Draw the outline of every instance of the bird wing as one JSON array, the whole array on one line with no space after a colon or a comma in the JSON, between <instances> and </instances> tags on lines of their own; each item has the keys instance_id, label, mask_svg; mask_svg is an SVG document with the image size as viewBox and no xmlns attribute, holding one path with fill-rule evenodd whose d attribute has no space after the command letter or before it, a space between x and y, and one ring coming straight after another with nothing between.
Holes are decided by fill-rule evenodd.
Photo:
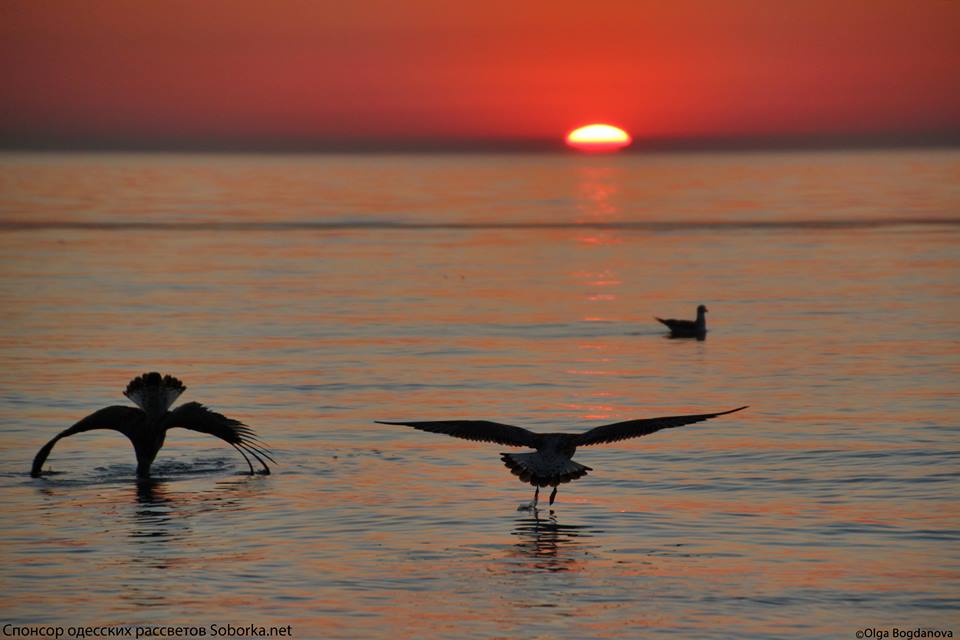
<instances>
[{"instance_id":1,"label":"bird wing","mask_svg":"<svg viewBox=\"0 0 960 640\"><path fill-rule=\"evenodd\" d=\"M744 406L731 410L722 412L701 414L663 417L625 421L597 427L577 436L576 441L576 446L586 446L620 441L625 439L647 435L666 428L672 428L703 421L719 416L739 411L748 407Z\"/></svg>"},{"instance_id":2,"label":"bird wing","mask_svg":"<svg viewBox=\"0 0 960 640\"><path fill-rule=\"evenodd\" d=\"M452 421L389 422L385 421L375 421L380 424L399 425L407 426L424 431L443 434L474 441L489 442L510 446L527 447L536 448L540 439L540 435L520 427L488 421L476 420L456 420Z\"/></svg>"},{"instance_id":3,"label":"bird wing","mask_svg":"<svg viewBox=\"0 0 960 640\"><path fill-rule=\"evenodd\" d=\"M34 459L31 471L31 476L36 477L40 476L43 464L57 442L62 438L79 433L97 429L106 429L119 431L131 439L136 424L142 420L145 414L139 409L132 407L120 405L114 405L100 409L82 419L53 438L39 450Z\"/></svg>"},{"instance_id":4,"label":"bird wing","mask_svg":"<svg viewBox=\"0 0 960 640\"><path fill-rule=\"evenodd\" d=\"M694 329L698 326L695 321L675 319L664 319L657 317L654 318L672 330Z\"/></svg>"},{"instance_id":5,"label":"bird wing","mask_svg":"<svg viewBox=\"0 0 960 640\"><path fill-rule=\"evenodd\" d=\"M251 428L238 421L211 410L196 402L188 402L169 412L161 425L165 430L178 427L212 435L225 441L239 451L247 461L253 474L253 468L245 453L249 453L263 465L265 474L269 474L270 470L263 458L275 462L266 446L255 434Z\"/></svg>"}]
</instances>

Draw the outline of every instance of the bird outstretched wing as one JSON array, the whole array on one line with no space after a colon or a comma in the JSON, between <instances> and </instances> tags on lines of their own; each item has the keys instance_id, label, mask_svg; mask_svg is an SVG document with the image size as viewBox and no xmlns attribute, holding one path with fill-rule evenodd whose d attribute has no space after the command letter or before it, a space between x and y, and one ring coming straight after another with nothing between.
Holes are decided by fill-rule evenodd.
<instances>
[{"instance_id":1,"label":"bird outstretched wing","mask_svg":"<svg viewBox=\"0 0 960 640\"><path fill-rule=\"evenodd\" d=\"M375 421L380 424L409 426L419 430L447 435L474 441L489 442L510 446L527 447L536 448L540 438L538 434L520 427L488 421L476 420L456 420L452 421L429 421L407 422Z\"/></svg>"},{"instance_id":2,"label":"bird outstretched wing","mask_svg":"<svg viewBox=\"0 0 960 640\"><path fill-rule=\"evenodd\" d=\"M211 410L196 402L188 402L169 412L165 418L162 427L168 429L179 427L215 436L225 441L238 450L247 462L251 473L254 473L252 465L246 454L252 455L263 466L265 475L271 472L263 458L275 463L267 447L255 434L251 428L238 421Z\"/></svg>"},{"instance_id":3,"label":"bird outstretched wing","mask_svg":"<svg viewBox=\"0 0 960 640\"><path fill-rule=\"evenodd\" d=\"M44 463L56 443L62 438L79 433L99 429L117 430L130 438L137 425L145 416L144 412L137 408L120 405L114 405L100 409L82 419L53 438L39 450L34 459L30 476L39 477Z\"/></svg>"},{"instance_id":4,"label":"bird outstretched wing","mask_svg":"<svg viewBox=\"0 0 960 640\"><path fill-rule=\"evenodd\" d=\"M575 443L579 447L620 441L625 439L647 435L663 429L677 427L707 420L719 416L739 411L748 407L744 406L732 410L713 413L663 417L625 421L597 427L577 436Z\"/></svg>"}]
</instances>

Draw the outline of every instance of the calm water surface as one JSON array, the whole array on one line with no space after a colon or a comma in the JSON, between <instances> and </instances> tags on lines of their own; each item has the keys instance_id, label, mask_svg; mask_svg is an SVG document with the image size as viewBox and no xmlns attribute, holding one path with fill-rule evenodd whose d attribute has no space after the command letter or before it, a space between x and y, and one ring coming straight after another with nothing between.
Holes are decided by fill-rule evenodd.
<instances>
[{"instance_id":1,"label":"calm water surface","mask_svg":"<svg viewBox=\"0 0 960 640\"><path fill-rule=\"evenodd\" d=\"M296 638L501 637L853 638L857 630L932 627L960 633L960 375L960 152L902 151L865 153L707 154L599 157L532 155L344 156L0 155L0 435L1 619L21 625L291 624ZM249 477L238 454L209 437L175 430L158 458L152 484L135 483L133 451L121 434L101 430L61 441L42 480L26 476L34 452L54 434L101 406L126 402L120 393L131 376L154 369L179 375L189 387L184 400L198 400L254 426L277 454L275 475ZM561 489L553 513L516 511L532 494L502 467L497 454L507 449L372 423L381 420L485 418L546 430L572 430L637 417L727 409L744 404L749 411L611 446L579 450L576 459L595 471ZM692 317L697 303L708 304L711 332L705 342L667 340L651 316Z\"/></svg>"}]
</instances>

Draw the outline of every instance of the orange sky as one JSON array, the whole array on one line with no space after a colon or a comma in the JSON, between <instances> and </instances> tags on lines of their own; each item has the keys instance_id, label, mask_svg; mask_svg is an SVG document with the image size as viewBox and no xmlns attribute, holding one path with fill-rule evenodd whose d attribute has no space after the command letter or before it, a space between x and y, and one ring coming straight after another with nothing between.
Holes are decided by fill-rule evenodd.
<instances>
[{"instance_id":1,"label":"orange sky","mask_svg":"<svg viewBox=\"0 0 960 640\"><path fill-rule=\"evenodd\" d=\"M960 127L960 2L953 0L588 0L583 2L502 0L343 0L5 0L0 6L0 144L69 144L78 142L296 144L559 140L567 130L595 120L623 125L637 139L849 135L959 135Z\"/></svg>"}]
</instances>

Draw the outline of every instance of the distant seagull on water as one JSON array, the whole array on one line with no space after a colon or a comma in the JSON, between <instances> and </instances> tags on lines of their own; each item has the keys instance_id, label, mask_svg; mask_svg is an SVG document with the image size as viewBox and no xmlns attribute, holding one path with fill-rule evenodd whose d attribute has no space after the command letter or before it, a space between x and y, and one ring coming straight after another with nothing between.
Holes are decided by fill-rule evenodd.
<instances>
[{"instance_id":1,"label":"distant seagull on water","mask_svg":"<svg viewBox=\"0 0 960 640\"><path fill-rule=\"evenodd\" d=\"M186 388L180 380L170 375L162 376L155 371L133 378L123 393L140 408L118 405L105 407L84 418L55 437L40 449L33 462L31 476L40 477L43 464L58 440L71 435L97 429L108 429L118 431L127 437L133 445L137 459L137 477L148 478L153 461L164 443L167 431L172 428L180 427L218 437L232 446L245 458L252 475L254 470L247 453L251 454L264 468L263 474L269 474L270 470L263 458L274 461L269 452L251 429L240 422L213 411L196 402L186 403L171 411L167 410Z\"/></svg>"},{"instance_id":2,"label":"distant seagull on water","mask_svg":"<svg viewBox=\"0 0 960 640\"><path fill-rule=\"evenodd\" d=\"M554 503L558 485L583 477L591 468L571 461L577 447L609 443L650 434L660 430L699 422L748 408L744 406L732 410L714 413L631 420L597 427L581 434L557 433L535 433L521 427L481 420L428 421L412 422L375 421L380 424L409 426L424 431L444 434L469 440L498 443L502 445L533 448L536 452L520 453L502 453L501 458L508 469L522 481L536 487L531 509L536 507L541 487L553 486L549 500L550 506Z\"/></svg>"},{"instance_id":3,"label":"distant seagull on water","mask_svg":"<svg viewBox=\"0 0 960 640\"><path fill-rule=\"evenodd\" d=\"M694 337L700 340L704 339L707 331L705 315L708 310L705 305L700 304L697 308L697 316L696 321L675 319L662 319L656 316L655 319L670 329L672 338L690 337Z\"/></svg>"}]
</instances>

